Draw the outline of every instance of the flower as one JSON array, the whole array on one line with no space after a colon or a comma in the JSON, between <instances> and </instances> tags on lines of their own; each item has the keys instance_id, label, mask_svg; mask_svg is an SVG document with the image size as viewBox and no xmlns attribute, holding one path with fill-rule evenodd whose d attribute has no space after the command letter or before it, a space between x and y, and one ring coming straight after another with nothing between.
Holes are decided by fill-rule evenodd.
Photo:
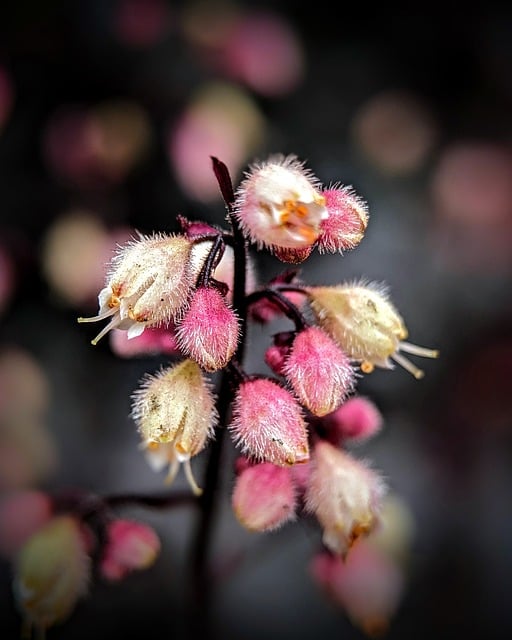
<instances>
[{"instance_id":1,"label":"flower","mask_svg":"<svg viewBox=\"0 0 512 640\"><path fill-rule=\"evenodd\" d=\"M312 456L312 464L305 496L306 508L314 514L323 528L323 542L330 551L341 556L345 556L356 540L369 534L377 526L382 499L385 493L385 485L380 476L344 451L326 441L318 441L315 445Z\"/></svg>"},{"instance_id":2,"label":"flower","mask_svg":"<svg viewBox=\"0 0 512 640\"><path fill-rule=\"evenodd\" d=\"M226 366L236 350L238 344L239 332L238 318L221 293L213 286L205 287L197 287L192 297L188 308L177 327L177 338L180 348L185 355L193 359L206 371L213 372Z\"/></svg>"},{"instance_id":3,"label":"flower","mask_svg":"<svg viewBox=\"0 0 512 640\"><path fill-rule=\"evenodd\" d=\"M16 561L14 587L15 596L25 618L26 624L43 630L65 620L72 612L78 600L86 593L90 577L90 560L86 550L86 541L79 522L73 516L63 515L53 518L29 538L20 551Z\"/></svg>"},{"instance_id":4,"label":"flower","mask_svg":"<svg viewBox=\"0 0 512 640\"><path fill-rule=\"evenodd\" d=\"M334 186L321 192L325 199L325 204L328 214L320 223L320 233L317 246L320 253L329 252L333 253L355 248L360 242L364 236L368 221L368 211L367 204L354 191L351 187L334 185Z\"/></svg>"},{"instance_id":5,"label":"flower","mask_svg":"<svg viewBox=\"0 0 512 640\"><path fill-rule=\"evenodd\" d=\"M401 317L388 298L384 289L376 283L366 283L362 282L335 286L317 287L308 287L307 291L312 309L320 326L337 342L350 358L361 363L361 370L365 373L369 373L377 366L389 369L393 368L392 359L419 379L425 374L400 352L405 352L420 356L434 358L438 356L438 351L417 346L405 341L408 332Z\"/></svg>"},{"instance_id":6,"label":"flower","mask_svg":"<svg viewBox=\"0 0 512 640\"><path fill-rule=\"evenodd\" d=\"M260 247L266 246L272 251L286 250L305 250L314 245L319 236L321 222L327 215L324 197L321 193L320 183L296 156L273 155L265 162L253 164L245 174L244 178L236 191L235 214L245 235ZM294 263L308 256L307 250L299 259L292 251Z\"/></svg>"},{"instance_id":7,"label":"flower","mask_svg":"<svg viewBox=\"0 0 512 640\"><path fill-rule=\"evenodd\" d=\"M367 398L360 396L350 398L340 406L337 410L322 419L322 427L329 433L329 439L332 439L333 443L339 443L349 441L354 442L358 442L366 440L378 433L382 426L383 420L383 416L375 404Z\"/></svg>"},{"instance_id":8,"label":"flower","mask_svg":"<svg viewBox=\"0 0 512 640\"><path fill-rule=\"evenodd\" d=\"M328 335L320 327L312 326L297 333L282 370L283 374L302 404L317 416L323 416L337 409L353 388L355 380L352 366L348 357Z\"/></svg>"},{"instance_id":9,"label":"flower","mask_svg":"<svg viewBox=\"0 0 512 640\"><path fill-rule=\"evenodd\" d=\"M132 417L136 423L142 439L142 446L154 454L156 467L161 466L163 460L170 462L169 483L173 480L179 468L180 462L184 464L187 478L194 492L199 495L201 490L194 481L190 467L190 458L200 453L213 433L214 425L218 418L214 395L198 364L189 358L167 368L163 368L155 375L146 375L138 389L132 395Z\"/></svg>"},{"instance_id":10,"label":"flower","mask_svg":"<svg viewBox=\"0 0 512 640\"><path fill-rule=\"evenodd\" d=\"M167 235L161 233L150 236L139 235L139 239L131 241L119 248L112 260L105 287L99 293L99 314L89 318L78 318L78 322L97 322L111 317L111 320L94 339L91 343L96 344L110 330L116 328L127 330L129 338L140 335L146 327L163 325L178 317L186 303L193 283L190 267L190 255L192 244L183 234Z\"/></svg>"},{"instance_id":11,"label":"flower","mask_svg":"<svg viewBox=\"0 0 512 640\"><path fill-rule=\"evenodd\" d=\"M309 457L308 435L302 409L295 398L276 381L262 377L245 380L239 385L233 402L232 413L232 420L229 426L235 442L242 449L242 453L260 461L265 461L282 466L305 462Z\"/></svg>"}]
</instances>

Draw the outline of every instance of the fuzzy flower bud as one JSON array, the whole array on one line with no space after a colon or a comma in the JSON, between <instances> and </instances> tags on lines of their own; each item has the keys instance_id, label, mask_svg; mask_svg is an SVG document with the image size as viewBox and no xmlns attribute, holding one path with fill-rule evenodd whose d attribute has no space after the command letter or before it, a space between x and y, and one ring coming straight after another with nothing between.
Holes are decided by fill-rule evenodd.
<instances>
[{"instance_id":1,"label":"fuzzy flower bud","mask_svg":"<svg viewBox=\"0 0 512 640\"><path fill-rule=\"evenodd\" d=\"M108 541L105 548L100 567L103 577L111 581L116 581L123 578L132 571L149 568L154 562L160 550L160 541L154 530L145 524L123 519L116 519L109 523L107 529L107 535Z\"/></svg>"},{"instance_id":2,"label":"fuzzy flower bud","mask_svg":"<svg viewBox=\"0 0 512 640\"><path fill-rule=\"evenodd\" d=\"M236 192L235 213L245 235L260 247L268 247L271 251L282 250L306 250L314 245L320 233L320 223L328 215L320 184L310 171L293 155L287 156L275 155L265 162L252 165ZM307 251L300 259L307 257ZM286 253L280 257L286 259Z\"/></svg>"},{"instance_id":3,"label":"fuzzy flower bud","mask_svg":"<svg viewBox=\"0 0 512 640\"><path fill-rule=\"evenodd\" d=\"M232 496L232 504L235 515L242 526L252 531L266 531L275 530L294 518L296 506L296 495L290 468L281 467L273 464L264 462L250 466L240 472L236 480Z\"/></svg>"},{"instance_id":4,"label":"fuzzy flower bud","mask_svg":"<svg viewBox=\"0 0 512 640\"><path fill-rule=\"evenodd\" d=\"M319 327L311 326L298 333L294 339L290 353L283 368L283 374L291 386L301 403L317 416L323 416L335 410L352 390L355 382L354 372L349 359L333 340Z\"/></svg>"},{"instance_id":5,"label":"fuzzy flower bud","mask_svg":"<svg viewBox=\"0 0 512 640\"><path fill-rule=\"evenodd\" d=\"M287 332L280 332L274 335L273 340L274 344L269 347L265 352L264 357L265 362L274 373L279 376L283 375L286 360L290 353L295 334L294 332L289 331Z\"/></svg>"},{"instance_id":6,"label":"fuzzy flower bud","mask_svg":"<svg viewBox=\"0 0 512 640\"><path fill-rule=\"evenodd\" d=\"M184 235L155 234L151 236L140 235L138 240L129 242L118 250L111 263L106 285L99 294L99 312L97 316L86 318L79 318L77 322L94 322L112 318L91 343L95 344L109 331L115 328L127 330L129 338L140 335L147 326L164 325L178 316L186 304L192 283L190 271L190 255L192 244Z\"/></svg>"},{"instance_id":7,"label":"fuzzy flower bud","mask_svg":"<svg viewBox=\"0 0 512 640\"><path fill-rule=\"evenodd\" d=\"M198 364L192 360L187 359L152 375L146 375L141 385L132 396L132 416L137 425L144 446L164 454L169 458L170 466L168 481L172 482L179 468L179 463L183 462L187 478L195 494L201 493L193 478L190 467L190 458L200 453L213 433L213 429L218 417L213 393Z\"/></svg>"},{"instance_id":8,"label":"fuzzy flower bud","mask_svg":"<svg viewBox=\"0 0 512 640\"><path fill-rule=\"evenodd\" d=\"M185 355L193 359L206 371L213 372L226 366L237 348L239 333L238 318L219 291L214 286L200 287L194 292L188 309L177 327L177 337L180 348Z\"/></svg>"},{"instance_id":9,"label":"fuzzy flower bud","mask_svg":"<svg viewBox=\"0 0 512 640\"><path fill-rule=\"evenodd\" d=\"M345 556L356 540L370 533L377 526L381 503L386 489L380 476L340 449L325 441L320 441L315 446L312 458L312 466L305 498L307 509L314 514L323 528L323 541L326 547L334 553Z\"/></svg>"},{"instance_id":10,"label":"fuzzy flower bud","mask_svg":"<svg viewBox=\"0 0 512 640\"><path fill-rule=\"evenodd\" d=\"M405 342L408 333L403 321L395 308L388 299L382 287L374 283L356 284L320 287L311 287L307 289L312 309L320 326L338 343L351 359L361 363L361 370L365 373L369 373L377 366L390 369L394 366L392 360L401 365L418 379L423 377L423 372L399 352L405 352L421 356L433 358L438 357L438 351L421 347Z\"/></svg>"},{"instance_id":11,"label":"fuzzy flower bud","mask_svg":"<svg viewBox=\"0 0 512 640\"><path fill-rule=\"evenodd\" d=\"M352 441L357 442L369 439L377 433L381 429L383 422L383 418L381 413L374 403L365 397L359 396L348 399L336 411L325 417L321 425L328 431L334 442L339 443L347 441Z\"/></svg>"},{"instance_id":12,"label":"fuzzy flower bud","mask_svg":"<svg viewBox=\"0 0 512 640\"><path fill-rule=\"evenodd\" d=\"M329 215L321 221L321 231L318 241L318 249L320 253L330 252L334 253L355 248L363 238L368 222L368 213L366 203L348 187L335 187L321 191L325 201L325 205Z\"/></svg>"},{"instance_id":13,"label":"fuzzy flower bud","mask_svg":"<svg viewBox=\"0 0 512 640\"><path fill-rule=\"evenodd\" d=\"M52 519L28 539L18 555L15 570L14 590L15 596L29 627L34 626L43 631L54 624L64 621L71 613L77 602L86 592L90 575L90 561L85 549L86 543L78 521L71 516L59 516Z\"/></svg>"},{"instance_id":14,"label":"fuzzy flower bud","mask_svg":"<svg viewBox=\"0 0 512 640\"><path fill-rule=\"evenodd\" d=\"M302 410L295 398L277 382L266 378L254 378L242 382L239 386L233 402L233 417L230 427L235 443L241 447L243 454L260 461L266 461L282 467L306 461L309 457L308 434Z\"/></svg>"}]
</instances>

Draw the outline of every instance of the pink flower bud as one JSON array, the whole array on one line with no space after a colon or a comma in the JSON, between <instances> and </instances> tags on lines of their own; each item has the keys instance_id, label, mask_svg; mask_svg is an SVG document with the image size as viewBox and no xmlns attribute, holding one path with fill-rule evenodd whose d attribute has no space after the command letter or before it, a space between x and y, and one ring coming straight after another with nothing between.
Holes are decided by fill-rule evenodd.
<instances>
[{"instance_id":1,"label":"pink flower bud","mask_svg":"<svg viewBox=\"0 0 512 640\"><path fill-rule=\"evenodd\" d=\"M294 332L288 331L290 332L282 332L275 334L273 338L274 344L267 349L264 355L265 362L276 375L282 375L286 360L290 352L293 341L295 336Z\"/></svg>"},{"instance_id":2,"label":"pink flower bud","mask_svg":"<svg viewBox=\"0 0 512 640\"><path fill-rule=\"evenodd\" d=\"M325 201L325 205L329 215L320 223L321 231L318 241L318 248L320 253L329 252L333 253L355 248L363 238L368 222L367 204L349 187L335 187L322 191Z\"/></svg>"},{"instance_id":3,"label":"pink flower bud","mask_svg":"<svg viewBox=\"0 0 512 640\"><path fill-rule=\"evenodd\" d=\"M333 340L320 328L313 326L305 329L297 334L283 369L283 373L301 403L311 411L314 415L323 416L335 410L352 390L355 382L354 372L349 359Z\"/></svg>"},{"instance_id":4,"label":"pink flower bud","mask_svg":"<svg viewBox=\"0 0 512 640\"><path fill-rule=\"evenodd\" d=\"M370 533L377 525L382 501L385 491L385 486L380 476L340 449L325 441L320 441L315 446L312 458L312 466L306 494L306 508L315 515L323 529L323 541L326 547L334 553L345 556L356 540Z\"/></svg>"},{"instance_id":5,"label":"pink flower bud","mask_svg":"<svg viewBox=\"0 0 512 640\"><path fill-rule=\"evenodd\" d=\"M390 620L398 608L404 589L404 576L402 570L386 555L365 542L361 542L354 548L346 559L323 552L316 555L310 565L311 574L319 586L334 603L343 608L354 625L370 636L381 636L388 628Z\"/></svg>"},{"instance_id":6,"label":"pink flower bud","mask_svg":"<svg viewBox=\"0 0 512 640\"><path fill-rule=\"evenodd\" d=\"M129 338L140 335L147 326L159 326L167 324L181 313L187 302L191 286L190 262L191 242L183 235L173 235L155 234L151 236L143 236L120 247L112 260L106 284L98 296L100 309L98 315L90 318L79 318L78 322L93 322L111 318L110 321L91 343L95 344L110 330L116 328L127 330Z\"/></svg>"},{"instance_id":7,"label":"pink flower bud","mask_svg":"<svg viewBox=\"0 0 512 640\"><path fill-rule=\"evenodd\" d=\"M150 327L145 329L143 333L130 339L125 331L115 329L110 332L110 345L113 353L122 358L129 358L164 354L169 355L177 355L181 354L175 334L174 323L171 322L168 327Z\"/></svg>"},{"instance_id":8,"label":"pink flower bud","mask_svg":"<svg viewBox=\"0 0 512 640\"><path fill-rule=\"evenodd\" d=\"M406 352L425 357L434 358L438 356L438 351L417 346L404 341L408 334L407 330L401 317L387 298L386 292L376 282L335 286L319 287L311 287L307 289L312 309L320 326L336 341L352 360L359 361L363 373L369 373L377 366L390 369L394 366L392 360L401 365L418 379L423 376L423 372L399 352Z\"/></svg>"},{"instance_id":9,"label":"pink flower bud","mask_svg":"<svg viewBox=\"0 0 512 640\"><path fill-rule=\"evenodd\" d=\"M160 550L160 541L154 530L149 526L133 521L121 519L117 519L109 523L107 533L108 539L101 562L101 573L107 580L116 581L121 579L134 570L140 570L148 568L153 564Z\"/></svg>"},{"instance_id":10,"label":"pink flower bud","mask_svg":"<svg viewBox=\"0 0 512 640\"><path fill-rule=\"evenodd\" d=\"M260 461L265 461L282 466L305 462L309 457L308 435L302 409L293 396L277 382L266 378L255 378L242 382L239 386L233 402L233 416L230 427L235 443L242 448L242 453Z\"/></svg>"},{"instance_id":11,"label":"pink flower bud","mask_svg":"<svg viewBox=\"0 0 512 640\"><path fill-rule=\"evenodd\" d=\"M86 552L84 539L78 519L68 516L59 516L53 518L29 538L20 551L16 561L14 587L15 597L22 611L28 625L33 626L43 631L54 624L64 621L71 613L80 598L86 594L90 576L90 560Z\"/></svg>"},{"instance_id":12,"label":"pink flower bud","mask_svg":"<svg viewBox=\"0 0 512 640\"><path fill-rule=\"evenodd\" d=\"M383 418L379 410L373 402L366 398L360 396L351 398L345 402L335 411L329 415L322 421L322 425L327 429L332 436L335 442L340 442L348 440L357 441L361 441L370 438L374 435L382 428Z\"/></svg>"},{"instance_id":13,"label":"pink flower bud","mask_svg":"<svg viewBox=\"0 0 512 640\"><path fill-rule=\"evenodd\" d=\"M321 194L319 182L307 168L294 156L274 155L265 162L252 165L238 188L236 193L235 212L244 233L249 239L260 247L267 246L271 251L292 250L307 250L314 245L320 233L320 221L327 216L324 198ZM304 253L299 256L304 260Z\"/></svg>"},{"instance_id":14,"label":"pink flower bud","mask_svg":"<svg viewBox=\"0 0 512 640\"><path fill-rule=\"evenodd\" d=\"M46 523L50 519L52 512L51 498L42 492L34 490L19 490L4 494L0 500L0 554L6 557L11 557L23 546L27 539Z\"/></svg>"},{"instance_id":15,"label":"pink flower bud","mask_svg":"<svg viewBox=\"0 0 512 640\"><path fill-rule=\"evenodd\" d=\"M147 375L143 378L142 383L132 396L132 416L136 423L143 442L143 446L155 451L156 459L154 466L159 467L159 460L166 460L170 462L169 483L173 480L179 468L179 462L184 463L188 481L196 495L201 493L192 476L190 466L190 458L200 453L213 433L214 426L218 418L212 391L198 364L192 360L187 359L152 375Z\"/></svg>"},{"instance_id":16,"label":"pink flower bud","mask_svg":"<svg viewBox=\"0 0 512 640\"><path fill-rule=\"evenodd\" d=\"M206 371L213 372L226 366L236 350L238 344L239 330L238 318L219 291L213 287L200 287L194 292L188 309L177 327L177 334L178 342L183 353L194 360Z\"/></svg>"},{"instance_id":17,"label":"pink flower bud","mask_svg":"<svg viewBox=\"0 0 512 640\"><path fill-rule=\"evenodd\" d=\"M290 472L290 468L281 467L270 463L260 463L248 467L239 474L236 480L232 497L232 504L234 512L239 522L246 528L252 531L264 531L275 530L295 517L296 499L294 486Z\"/></svg>"}]
</instances>

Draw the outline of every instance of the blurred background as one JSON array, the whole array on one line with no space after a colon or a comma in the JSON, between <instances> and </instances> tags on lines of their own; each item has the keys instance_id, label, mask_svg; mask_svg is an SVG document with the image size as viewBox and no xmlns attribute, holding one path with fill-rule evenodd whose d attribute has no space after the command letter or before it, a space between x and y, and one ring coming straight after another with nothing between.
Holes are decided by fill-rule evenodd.
<instances>
[{"instance_id":1,"label":"blurred background","mask_svg":"<svg viewBox=\"0 0 512 640\"><path fill-rule=\"evenodd\" d=\"M121 357L108 338L91 347L97 326L76 324L77 316L95 315L106 262L116 246L134 232L177 231L176 215L222 224L225 210L210 165L211 154L226 162L235 183L250 162L276 152L297 154L323 183L350 184L368 203L371 222L360 246L342 256L313 254L301 268L301 278L312 284L335 284L364 277L386 283L415 344L441 349L440 359L419 362L427 375L419 382L404 370L374 372L360 380L359 392L372 399L383 414L384 429L355 452L381 471L400 504L397 539L407 548L402 587L385 638L510 638L512 634L512 287L512 8L492 2L451 11L427 4L409 13L350 6L335 13L326 1L298 7L293 2L171 2L164 0L22 0L3 6L0 27L0 489L81 487L100 494L163 490L163 476L152 472L138 449L138 437L129 416L131 395L143 373L155 371L166 356ZM301 522L264 536L246 533L234 519L229 502L231 469L226 469L216 540L215 563L232 567L216 591L212 636L226 639L283 638L364 639L363 630L318 587L309 566L319 546L318 532ZM48 638L179 637L185 637L183 611L188 542L194 522L191 512L123 511L152 525L162 538L162 555L152 568L115 585L97 583L67 622L49 631ZM20 619L11 596L11 565L5 557L0 563L0 637L19 638ZM269 334L259 326L251 335L248 369L266 371L261 349ZM261 282L287 268L269 256L253 254Z\"/></svg>"}]
</instances>

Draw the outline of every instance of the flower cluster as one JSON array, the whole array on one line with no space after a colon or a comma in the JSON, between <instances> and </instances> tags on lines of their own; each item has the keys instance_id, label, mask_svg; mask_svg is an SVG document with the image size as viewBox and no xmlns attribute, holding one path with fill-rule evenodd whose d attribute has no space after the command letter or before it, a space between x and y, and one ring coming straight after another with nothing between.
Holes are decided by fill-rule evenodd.
<instances>
[{"instance_id":1,"label":"flower cluster","mask_svg":"<svg viewBox=\"0 0 512 640\"><path fill-rule=\"evenodd\" d=\"M210 447L218 452L227 433L239 454L233 476L232 509L241 525L251 531L271 531L303 515L312 517L318 526L321 554L315 574L323 585L333 582L355 547L382 529L386 487L380 473L351 453L346 443L363 442L378 433L384 420L370 399L357 395L357 379L378 367L389 370L397 363L419 379L424 374L404 353L431 358L438 352L408 343L406 326L383 286L365 280L318 285L304 282L295 267L261 283L250 250L267 250L282 263L303 264L313 251L341 254L358 246L368 225L368 206L353 188L340 183L324 186L296 156L275 155L250 167L235 190L225 164L212 157L213 167L226 207L227 229L177 215L178 230L173 233L140 234L115 251L99 301L99 314L78 322L109 321L92 341L94 345L108 333L112 350L124 358L146 353L166 355L170 360L157 371L146 374L132 394L132 414L146 459L155 470L167 469L166 482L172 483L181 465L197 502L207 511L216 486L196 482L190 461ZM65 616L86 587L91 536L83 533L84 523L71 514L59 514L33 535L21 555L17 593L28 617L44 627ZM153 562L159 545L155 536L141 525L116 520L105 525L107 545L102 549L101 572L112 581ZM248 322L268 327L276 317L290 323L290 327L271 336L260 357L269 370L250 374L244 367ZM54 571L62 572L60 589L68 595L38 600L38 587L50 579ZM68 549L75 559L64 568L50 566L54 545ZM219 455L210 455L206 476L210 482L218 476ZM35 576L35 561L42 553L49 556ZM384 606L374 614L381 617L393 607ZM212 377L220 373L219 385Z\"/></svg>"}]
</instances>

